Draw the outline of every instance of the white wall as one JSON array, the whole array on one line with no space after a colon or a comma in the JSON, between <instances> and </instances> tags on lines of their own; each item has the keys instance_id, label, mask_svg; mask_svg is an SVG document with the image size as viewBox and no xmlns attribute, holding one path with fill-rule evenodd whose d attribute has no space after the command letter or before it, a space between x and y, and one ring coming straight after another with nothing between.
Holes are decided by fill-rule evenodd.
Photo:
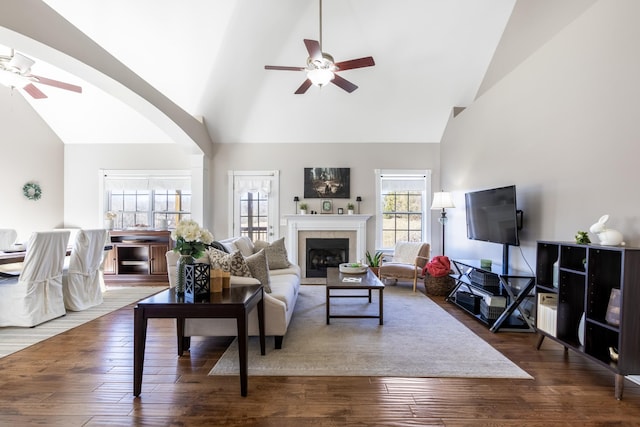
<instances>
[{"instance_id":1,"label":"white wall","mask_svg":"<svg viewBox=\"0 0 640 427\"><path fill-rule=\"evenodd\" d=\"M17 230L19 241L27 241L32 231L51 229L63 225L63 174L64 162L62 142L40 118L26 101L22 94L0 85L0 128L2 132L0 139L0 157L2 164L0 168L0 195L2 202L0 213L0 228L13 228ZM38 183L42 189L42 198L36 201L29 200L23 196L22 188L24 184L31 181Z\"/></svg>"},{"instance_id":2,"label":"white wall","mask_svg":"<svg viewBox=\"0 0 640 427\"><path fill-rule=\"evenodd\" d=\"M636 19L640 14L640 2L633 0L606 1L600 0L542 46L449 123L441 145L442 179L444 188L454 192L458 208L449 210L447 232L447 255L459 258L483 258L500 259L501 247L494 244L470 241L466 238L464 196L467 191L511 184L517 184L519 207L524 210L525 228L522 233L524 256L535 270L535 242L539 239L573 241L577 230L586 230L604 213L610 214L609 226L623 232L627 245L640 246L640 199L635 188L640 179L640 169L637 165L640 154L640 123L637 103L640 96L640 29ZM512 248L512 264L526 267L524 259ZM599 241L592 235L592 242Z\"/></svg>"},{"instance_id":3,"label":"white wall","mask_svg":"<svg viewBox=\"0 0 640 427\"><path fill-rule=\"evenodd\" d=\"M190 156L180 146L171 144L67 144L64 148L65 161L64 182L65 187L64 208L64 222L66 227L99 228L103 226L100 204L101 193L99 191L101 169L142 169L187 170L191 169Z\"/></svg>"},{"instance_id":4,"label":"white wall","mask_svg":"<svg viewBox=\"0 0 640 427\"><path fill-rule=\"evenodd\" d=\"M362 197L361 212L374 214L375 192L375 169L432 169L434 177L434 188L438 188L439 162L440 155L439 144L415 144L411 143L380 144L216 144L210 170L210 194L205 194L206 212L213 212L205 221L217 239L228 237L228 170L280 170L280 215L293 214L295 206L292 198L296 195L303 199L303 168L308 167L349 167L351 171L351 202L358 195ZM152 145L147 144L131 145L116 144L92 145L65 145L65 227L102 227L99 207L99 169L190 169L190 157L178 147L164 144ZM370 219L367 239L370 251L374 249L374 222ZM434 251L439 249L439 229L434 228ZM311 208L319 209L319 200L310 201ZM335 199L336 209L348 202ZM280 235L285 236L285 227L281 227Z\"/></svg>"},{"instance_id":5,"label":"white wall","mask_svg":"<svg viewBox=\"0 0 640 427\"><path fill-rule=\"evenodd\" d=\"M438 144L395 143L391 144L259 144L217 144L214 149L213 175L213 198L214 236L219 239L227 237L227 196L228 170L280 170L280 215L295 214L294 195L303 199L303 172L305 167L350 167L351 202L355 202L356 196L362 196L361 213L374 215L375 211L375 169L432 169L434 178L434 188L438 188L440 148ZM367 244L369 250L375 249L375 225L373 217L368 223ZM308 200L311 209L320 211L320 200ZM346 208L347 200L334 199L335 209L341 206ZM439 230L434 228L437 232L432 239L439 242L440 238ZM280 235L285 236L287 227L281 227Z\"/></svg>"}]
</instances>

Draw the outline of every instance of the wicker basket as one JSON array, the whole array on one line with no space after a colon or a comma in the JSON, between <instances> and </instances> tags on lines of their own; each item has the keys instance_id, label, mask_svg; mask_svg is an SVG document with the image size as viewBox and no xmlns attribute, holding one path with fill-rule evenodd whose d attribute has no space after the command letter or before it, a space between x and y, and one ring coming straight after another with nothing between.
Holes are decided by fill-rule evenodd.
<instances>
[{"instance_id":1,"label":"wicker basket","mask_svg":"<svg viewBox=\"0 0 640 427\"><path fill-rule=\"evenodd\" d=\"M452 290L454 286L454 279L448 275L439 277L434 277L428 274L424 278L425 289L427 294L437 296L444 296L449 294Z\"/></svg>"}]
</instances>

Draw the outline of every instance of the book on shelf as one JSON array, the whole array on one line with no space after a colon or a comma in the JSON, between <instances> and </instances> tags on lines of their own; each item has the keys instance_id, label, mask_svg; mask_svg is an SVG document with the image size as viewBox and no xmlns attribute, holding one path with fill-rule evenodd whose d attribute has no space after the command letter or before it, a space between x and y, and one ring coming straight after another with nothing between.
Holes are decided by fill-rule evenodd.
<instances>
[{"instance_id":1,"label":"book on shelf","mask_svg":"<svg viewBox=\"0 0 640 427\"><path fill-rule=\"evenodd\" d=\"M557 333L557 317L558 295L554 293L538 293L538 298L536 322L537 329L545 332L555 337Z\"/></svg>"}]
</instances>

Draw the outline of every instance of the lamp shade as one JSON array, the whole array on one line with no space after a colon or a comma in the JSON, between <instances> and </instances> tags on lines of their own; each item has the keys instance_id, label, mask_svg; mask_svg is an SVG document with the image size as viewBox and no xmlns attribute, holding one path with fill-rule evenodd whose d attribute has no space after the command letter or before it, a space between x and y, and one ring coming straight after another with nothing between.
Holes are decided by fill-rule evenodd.
<instances>
[{"instance_id":1,"label":"lamp shade","mask_svg":"<svg viewBox=\"0 0 640 427\"><path fill-rule=\"evenodd\" d=\"M435 192L434 195L433 202L431 208L432 210L439 209L451 208L455 208L452 198L451 193L447 192Z\"/></svg>"},{"instance_id":2,"label":"lamp shade","mask_svg":"<svg viewBox=\"0 0 640 427\"><path fill-rule=\"evenodd\" d=\"M294 196L293 201L295 202L299 202L300 200L298 196Z\"/></svg>"}]
</instances>

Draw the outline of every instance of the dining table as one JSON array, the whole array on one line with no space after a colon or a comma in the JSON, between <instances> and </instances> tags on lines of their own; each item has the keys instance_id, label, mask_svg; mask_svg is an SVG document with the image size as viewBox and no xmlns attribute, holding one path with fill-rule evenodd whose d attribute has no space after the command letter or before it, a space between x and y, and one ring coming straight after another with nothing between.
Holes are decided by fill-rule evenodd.
<instances>
[{"instance_id":1,"label":"dining table","mask_svg":"<svg viewBox=\"0 0 640 427\"><path fill-rule=\"evenodd\" d=\"M26 250L19 251L0 251L0 265L7 264L19 263L23 262L26 254ZM66 256L71 256L72 247L68 247L66 252ZM105 245L104 251L108 251L112 249L112 245Z\"/></svg>"},{"instance_id":2,"label":"dining table","mask_svg":"<svg viewBox=\"0 0 640 427\"><path fill-rule=\"evenodd\" d=\"M7 264L18 263L23 262L25 257L26 251L0 251L0 264Z\"/></svg>"}]
</instances>

